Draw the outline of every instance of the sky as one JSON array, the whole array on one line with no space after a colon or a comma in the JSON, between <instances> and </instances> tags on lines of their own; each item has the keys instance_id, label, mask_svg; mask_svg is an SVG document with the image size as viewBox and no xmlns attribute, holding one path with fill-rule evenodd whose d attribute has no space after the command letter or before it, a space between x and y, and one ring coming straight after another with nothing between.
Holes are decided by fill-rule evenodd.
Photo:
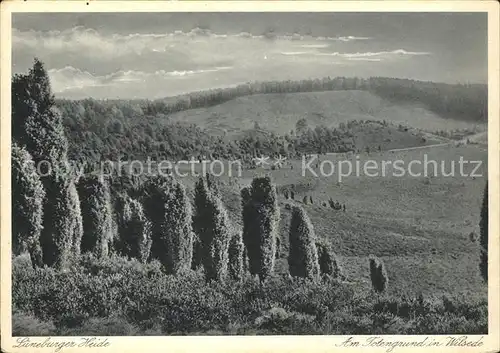
<instances>
[{"instance_id":1,"label":"sky","mask_svg":"<svg viewBox=\"0 0 500 353\"><path fill-rule=\"evenodd\" d=\"M342 76L349 77L383 76L452 83L487 83L487 15L483 13L133 13L16 13L12 19L12 63L13 73L27 72L36 55L48 69L55 97L77 99L91 97L99 99L118 98L159 98L212 88L226 87L252 81L289 80Z\"/></svg>"}]
</instances>

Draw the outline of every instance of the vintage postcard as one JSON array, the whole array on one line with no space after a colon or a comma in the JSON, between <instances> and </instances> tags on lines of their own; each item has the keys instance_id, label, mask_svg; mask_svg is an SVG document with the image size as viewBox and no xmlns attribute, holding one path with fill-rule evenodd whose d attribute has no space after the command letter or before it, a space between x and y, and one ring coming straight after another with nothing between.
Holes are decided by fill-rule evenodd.
<instances>
[{"instance_id":1,"label":"vintage postcard","mask_svg":"<svg viewBox=\"0 0 500 353\"><path fill-rule=\"evenodd\" d=\"M500 350L499 335L499 4L493 1L399 2L143 1L5 1L1 5L1 352L255 352L431 351L492 352Z\"/></svg>"}]
</instances>

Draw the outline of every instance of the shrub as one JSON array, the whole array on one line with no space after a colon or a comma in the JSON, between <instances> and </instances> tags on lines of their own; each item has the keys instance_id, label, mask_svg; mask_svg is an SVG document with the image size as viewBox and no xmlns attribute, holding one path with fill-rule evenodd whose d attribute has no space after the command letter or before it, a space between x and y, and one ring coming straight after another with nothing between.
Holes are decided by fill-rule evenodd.
<instances>
[{"instance_id":1,"label":"shrub","mask_svg":"<svg viewBox=\"0 0 500 353\"><path fill-rule=\"evenodd\" d=\"M275 257L277 260L280 256L281 254L281 238L282 237L278 236L276 238L276 248Z\"/></svg>"},{"instance_id":2,"label":"shrub","mask_svg":"<svg viewBox=\"0 0 500 353\"><path fill-rule=\"evenodd\" d=\"M32 158L25 148L20 148L14 142L11 149L12 173L12 248L13 254L17 255L27 249L30 253L32 264L36 266L43 266L41 245L40 244L40 235L42 230L43 208L43 204L45 193L41 182L36 171Z\"/></svg>"},{"instance_id":3,"label":"shrub","mask_svg":"<svg viewBox=\"0 0 500 353\"><path fill-rule=\"evenodd\" d=\"M151 233L152 227L151 223L146 217L141 203L127 195L119 195L115 203L116 206L118 234L116 238L114 247L118 254L137 259L144 263L149 259L152 244Z\"/></svg>"},{"instance_id":4,"label":"shrub","mask_svg":"<svg viewBox=\"0 0 500 353\"><path fill-rule=\"evenodd\" d=\"M196 270L203 266L202 251L202 245L198 235L197 236L196 231L193 236L193 258L191 268L192 270Z\"/></svg>"},{"instance_id":5,"label":"shrub","mask_svg":"<svg viewBox=\"0 0 500 353\"><path fill-rule=\"evenodd\" d=\"M153 242L158 241L163 241L163 247L166 251L166 257L161 258L166 260L164 265L168 273L176 274L183 271L190 269L193 255L193 240L192 217L192 212L191 205L186 193L184 186L179 182L175 182L170 193L166 201L166 207L164 237L161 239L154 239Z\"/></svg>"},{"instance_id":6,"label":"shrub","mask_svg":"<svg viewBox=\"0 0 500 353\"><path fill-rule=\"evenodd\" d=\"M78 255L81 237L83 231L78 197L72 176L67 173L68 162L67 157L68 142L65 135L61 117L55 106L55 100L51 90L49 78L43 64L36 58L28 74L19 74L14 76L12 82L12 134L13 140L27 149L36 164L43 162L50 167L50 175L40 178L46 193L44 205L43 228L40 239L43 255L43 261L48 265L66 266L72 251ZM41 172L49 172L46 168L42 168Z\"/></svg>"},{"instance_id":7,"label":"shrub","mask_svg":"<svg viewBox=\"0 0 500 353\"><path fill-rule=\"evenodd\" d=\"M386 271L383 261L371 255L369 259L370 269L370 277L373 289L378 293L384 292L387 288L388 281L388 277Z\"/></svg>"},{"instance_id":8,"label":"shrub","mask_svg":"<svg viewBox=\"0 0 500 353\"><path fill-rule=\"evenodd\" d=\"M12 300L14 319L22 324L15 324L17 335L35 334L64 335L119 334L142 335L147 332L161 334L257 334L420 334L487 333L488 310L487 298L465 295L461 298L450 297L437 300L389 295L374 296L362 286L331 281L318 282L299 278L292 281L285 276L273 276L261 285L249 277L236 286L231 282L204 283L201 272L189 272L182 276L165 275L158 260L146 264L115 256L100 259L89 253L83 255L80 262L63 272L48 268L33 268L26 263L27 255L22 259L14 258L12 269ZM24 329L31 324L35 329ZM16 316L27 317L20 321Z\"/></svg>"},{"instance_id":9,"label":"shrub","mask_svg":"<svg viewBox=\"0 0 500 353\"><path fill-rule=\"evenodd\" d=\"M251 199L251 190L249 187L245 187L240 190L243 225L242 233L244 244L244 249L245 255L247 259L248 271L253 275L258 274L258 264L256 261L250 262L250 252L255 258L259 251L258 242L254 241L249 241L251 235L251 231L250 220L253 216L253 210L250 205ZM245 221L246 218L249 221Z\"/></svg>"},{"instance_id":10,"label":"shrub","mask_svg":"<svg viewBox=\"0 0 500 353\"><path fill-rule=\"evenodd\" d=\"M56 331L56 327L54 325L51 321L43 321L32 315L21 312L13 312L12 317L12 336L50 336Z\"/></svg>"},{"instance_id":11,"label":"shrub","mask_svg":"<svg viewBox=\"0 0 500 353\"><path fill-rule=\"evenodd\" d=\"M50 266L55 266L59 268L66 268L70 263L71 259L77 257L80 253L80 245L83 234L83 226L78 193L73 178L52 178L50 181L49 193L50 197L45 206L44 221L44 228L41 238L41 244L43 252L44 263Z\"/></svg>"},{"instance_id":12,"label":"shrub","mask_svg":"<svg viewBox=\"0 0 500 353\"><path fill-rule=\"evenodd\" d=\"M284 334L302 334L304 326L309 328L316 318L312 315L303 314L295 312L289 312L282 308L278 307L272 307L271 309L262 311L260 316L255 319L254 324L257 329L264 330L269 333ZM305 332L303 333L308 333L306 328Z\"/></svg>"},{"instance_id":13,"label":"shrub","mask_svg":"<svg viewBox=\"0 0 500 353\"><path fill-rule=\"evenodd\" d=\"M480 217L480 253L480 263L479 265L481 274L483 278L486 283L488 282L488 184L487 182L484 190L483 199Z\"/></svg>"},{"instance_id":14,"label":"shrub","mask_svg":"<svg viewBox=\"0 0 500 353\"><path fill-rule=\"evenodd\" d=\"M184 186L170 177L153 176L144 184L145 196L145 207L148 216L153 224L152 240L153 240L154 257L160 260L168 273L176 274L176 273L190 269L193 255L193 243L192 214L191 205L186 193Z\"/></svg>"},{"instance_id":15,"label":"shrub","mask_svg":"<svg viewBox=\"0 0 500 353\"><path fill-rule=\"evenodd\" d=\"M274 269L276 249L276 240L279 224L280 215L277 199L276 187L272 183L270 177L262 177L258 178L254 178L250 187L242 190L243 239L248 252L250 273L259 275L260 280L263 281L273 273Z\"/></svg>"},{"instance_id":16,"label":"shrub","mask_svg":"<svg viewBox=\"0 0 500 353\"><path fill-rule=\"evenodd\" d=\"M65 135L61 117L55 106L55 99L52 93L48 74L42 62L35 58L33 66L27 74L18 74L13 76L12 83L12 138L20 145L26 147L36 163L43 161L48 162L52 169L59 163L67 160L68 143Z\"/></svg>"},{"instance_id":17,"label":"shrub","mask_svg":"<svg viewBox=\"0 0 500 353\"><path fill-rule=\"evenodd\" d=\"M210 177L200 177L195 186L195 202L196 214L193 221L195 231L198 235L201 245L202 260L205 272L205 276L207 280L214 280L222 281L227 277L229 256L228 251L229 245L233 231L230 222L228 214L219 197L217 189L215 189Z\"/></svg>"},{"instance_id":18,"label":"shrub","mask_svg":"<svg viewBox=\"0 0 500 353\"><path fill-rule=\"evenodd\" d=\"M244 273L243 264L244 246L241 231L236 231L231 239L229 246L229 274L232 279L236 281L240 281L243 277Z\"/></svg>"},{"instance_id":19,"label":"shrub","mask_svg":"<svg viewBox=\"0 0 500 353\"><path fill-rule=\"evenodd\" d=\"M109 252L109 247L113 237L113 226L110 190L107 181L102 179L96 175L89 175L80 179L77 187L79 195L83 224L83 235L81 245L81 252L93 252L99 256L107 256Z\"/></svg>"},{"instance_id":20,"label":"shrub","mask_svg":"<svg viewBox=\"0 0 500 353\"><path fill-rule=\"evenodd\" d=\"M316 246L317 250L320 269L320 274L328 276L332 278L343 279L345 278L342 268L338 259L336 255L331 251L330 247L322 242L316 242Z\"/></svg>"},{"instance_id":21,"label":"shrub","mask_svg":"<svg viewBox=\"0 0 500 353\"><path fill-rule=\"evenodd\" d=\"M128 322L126 318L115 315L104 318L98 318L100 317L86 319L81 324L76 327L72 327L63 329L60 335L65 336L133 336L139 334L139 329L134 325Z\"/></svg>"},{"instance_id":22,"label":"shrub","mask_svg":"<svg viewBox=\"0 0 500 353\"><path fill-rule=\"evenodd\" d=\"M151 176L147 179L142 188L143 192L142 198L144 207L144 212L148 220L150 220L152 226L151 231L151 236L154 243L156 239L161 239L165 236L163 233L165 229L164 225L165 221L166 205L166 200L173 184L173 178L170 176L159 176ZM157 246L153 246L151 250L151 257L158 259L166 255L165 249L161 247L161 242Z\"/></svg>"},{"instance_id":23,"label":"shrub","mask_svg":"<svg viewBox=\"0 0 500 353\"><path fill-rule=\"evenodd\" d=\"M318 255L315 242L315 235L313 226L304 209L298 206L294 206L292 209L292 215L289 233L289 255L288 260L290 275L297 277L301 277L313 279L317 279L320 273L320 269L318 261Z\"/></svg>"}]
</instances>

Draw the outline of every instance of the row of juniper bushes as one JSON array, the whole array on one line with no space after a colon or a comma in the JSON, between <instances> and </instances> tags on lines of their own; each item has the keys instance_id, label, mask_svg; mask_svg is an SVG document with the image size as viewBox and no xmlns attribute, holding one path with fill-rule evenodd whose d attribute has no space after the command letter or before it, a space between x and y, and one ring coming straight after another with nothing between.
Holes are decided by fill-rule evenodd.
<instances>
[{"instance_id":1,"label":"row of juniper bushes","mask_svg":"<svg viewBox=\"0 0 500 353\"><path fill-rule=\"evenodd\" d=\"M273 277L276 255L280 247L279 223L280 217L276 188L270 177L256 177L249 186L241 190L242 215L243 225L241 229L232 221L221 199L221 192L216 180L209 175L200 178L195 185L193 202L183 184L171 177L151 176L142 182L126 175L118 178L101 179L95 175L55 177L51 175L40 176L34 168L42 159L56 166L67 163L67 142L60 116L54 108L54 99L47 74L42 64L37 61L27 75L17 75L13 78L12 115L12 247L14 256L27 252L35 269L53 269L62 273L72 271L88 253L99 259L120 255L146 265L153 261L161 264L161 270L166 276L180 277L195 270L202 273L207 283L238 283L247 278L247 274L258 278L261 286ZM288 272L292 279L303 279L319 283L321 279L346 280L336 256L327 243L316 238L313 227L304 209L296 204L291 204L292 217L288 233L289 243ZM383 292L387 290L388 278L383 262L373 256L370 260L370 278L375 292ZM481 224L481 272L487 280L487 191L485 191Z\"/></svg>"},{"instance_id":2,"label":"row of juniper bushes","mask_svg":"<svg viewBox=\"0 0 500 353\"><path fill-rule=\"evenodd\" d=\"M207 280L223 281L228 278L239 281L248 273L264 281L273 274L280 241L279 230L280 212L275 185L269 176L255 178L250 185L241 190L242 215L243 225L242 229L233 223L222 201L217 181L209 174L198 179L194 191L194 207L183 184L171 177L152 176L138 186L124 186L134 184L133 178L125 176L111 187L109 181L93 175L83 176L77 182L73 180L61 181L53 194L46 193L42 182L26 159L32 158L25 149L14 145L12 151L14 192L13 197L13 253L17 255L28 251L33 267L47 266L66 271L84 253L91 253L97 257L107 257L114 254L128 258L133 258L143 263L156 259L162 264L165 273L175 275L191 270L202 269ZM291 205L292 216L289 232L289 272L292 277L301 277L316 280L322 275L337 278L343 278L340 263L327 243L316 238L313 226L304 209L298 205ZM378 265L372 269L374 288L381 292L386 289L387 277L383 264L379 259L370 259ZM48 206L52 211L48 220L44 218Z\"/></svg>"}]
</instances>

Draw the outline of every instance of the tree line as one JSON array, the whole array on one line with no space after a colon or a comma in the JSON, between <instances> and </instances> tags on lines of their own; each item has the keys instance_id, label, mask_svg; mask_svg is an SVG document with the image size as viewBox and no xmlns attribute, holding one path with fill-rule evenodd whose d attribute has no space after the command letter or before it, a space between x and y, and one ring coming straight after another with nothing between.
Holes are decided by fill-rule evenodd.
<instances>
[{"instance_id":1,"label":"tree line","mask_svg":"<svg viewBox=\"0 0 500 353\"><path fill-rule=\"evenodd\" d=\"M170 114L190 109L204 108L220 104L236 98L258 94L290 93L332 91L347 90L359 90L368 91L390 100L403 103L410 103L419 102L432 111L447 118L479 122L487 122L487 86L482 84L452 84L428 82L409 79L402 79L382 77L359 78L355 77L326 77L319 79L306 79L298 81L289 80L285 81L250 82L233 87L194 92L169 98L150 100L145 99L131 100L106 100L98 101L87 99L79 101L63 100L58 100L57 105L64 110L73 110L90 109L89 115L96 114L104 117L108 117L129 119L138 116L148 119L152 117L164 117ZM71 105L77 105L70 109Z\"/></svg>"},{"instance_id":2,"label":"tree line","mask_svg":"<svg viewBox=\"0 0 500 353\"><path fill-rule=\"evenodd\" d=\"M326 134L318 135L316 131L308 132L306 139L298 132L284 135L248 133L236 138L228 138L212 135L197 126L170 122L168 118L170 114L189 109L209 107L240 97L257 94L288 93L345 90L362 90L371 92L385 99L400 103L420 103L437 114L446 118L487 123L487 85L458 84L454 85L403 79L375 77L367 79L339 77L296 81L280 81L247 83L235 87L197 92L175 97L155 100L96 100L92 99L74 100L57 100L56 105L62 115L64 127L68 137L68 156L73 159L83 158L92 160L107 159L141 159L147 156L162 158L184 158L185 156L214 155L238 158L245 156L253 157L253 153L281 153L290 157L297 153L311 153L311 142L315 145L315 154L321 149L327 152L339 152L351 150L349 137L343 136L333 137ZM22 88L14 85L13 90Z\"/></svg>"},{"instance_id":3,"label":"tree line","mask_svg":"<svg viewBox=\"0 0 500 353\"><path fill-rule=\"evenodd\" d=\"M263 154L293 157L304 153L345 152L353 149L352 135L345 130L320 126L313 128L308 127L300 132L291 131L289 134L281 135L271 132L263 132L259 129L249 130L235 137L213 136L195 124L170 123L154 118L148 120L142 119L120 120L114 119L107 121L104 114L88 115L79 118L78 113L66 110L63 116L63 122L68 138L68 157L73 160L78 160L82 159L90 161L111 160L144 160L148 158L161 160L201 158L251 160L255 156Z\"/></svg>"}]
</instances>

